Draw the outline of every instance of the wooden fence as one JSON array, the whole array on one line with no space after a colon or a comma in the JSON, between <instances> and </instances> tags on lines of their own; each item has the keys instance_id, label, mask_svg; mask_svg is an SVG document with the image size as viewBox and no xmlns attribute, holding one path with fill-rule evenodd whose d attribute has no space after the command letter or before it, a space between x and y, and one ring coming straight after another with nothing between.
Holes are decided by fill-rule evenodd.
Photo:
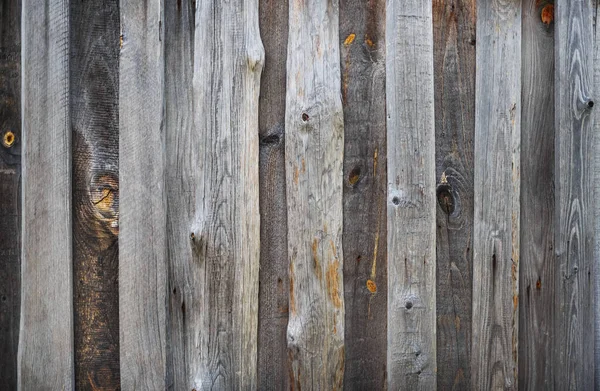
<instances>
[{"instance_id":1,"label":"wooden fence","mask_svg":"<svg viewBox=\"0 0 600 391\"><path fill-rule=\"evenodd\" d=\"M600 271L593 268L600 227L600 156L593 137L600 132L593 100L600 90L600 29L596 29L596 0L145 0L0 0L0 390L188 390L254 389L375 390L600 389L600 300L595 300Z\"/></svg>"}]
</instances>

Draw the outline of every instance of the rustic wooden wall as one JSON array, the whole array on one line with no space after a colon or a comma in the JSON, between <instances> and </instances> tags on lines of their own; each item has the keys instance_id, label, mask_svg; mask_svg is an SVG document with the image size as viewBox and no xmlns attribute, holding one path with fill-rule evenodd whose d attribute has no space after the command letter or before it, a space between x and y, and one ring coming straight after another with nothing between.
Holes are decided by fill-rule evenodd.
<instances>
[{"instance_id":1,"label":"rustic wooden wall","mask_svg":"<svg viewBox=\"0 0 600 391\"><path fill-rule=\"evenodd\" d=\"M593 389L598 383L599 300L598 241L600 206L595 195L600 167L594 133L600 132L595 99L600 83L600 55L595 0L309 0L303 1L237 0L226 3L150 0L143 4L128 1L0 0L0 350L0 389L242 389Z\"/></svg>"}]
</instances>

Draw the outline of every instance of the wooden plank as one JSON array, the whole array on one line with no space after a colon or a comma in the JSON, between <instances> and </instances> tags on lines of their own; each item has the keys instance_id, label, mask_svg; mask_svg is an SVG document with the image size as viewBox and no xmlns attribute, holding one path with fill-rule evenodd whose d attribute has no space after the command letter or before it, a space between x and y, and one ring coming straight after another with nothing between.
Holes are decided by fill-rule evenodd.
<instances>
[{"instance_id":1,"label":"wooden plank","mask_svg":"<svg viewBox=\"0 0 600 391\"><path fill-rule=\"evenodd\" d=\"M472 388L477 389L517 389L518 315L519 224L521 113L521 0L513 0L504 2L483 0L477 0L477 13L475 139L473 265Z\"/></svg>"},{"instance_id":2,"label":"wooden plank","mask_svg":"<svg viewBox=\"0 0 600 391\"><path fill-rule=\"evenodd\" d=\"M119 4L117 0L102 2L70 2L70 31L71 47L70 75L71 117L73 144L73 221L74 312L75 388L90 390L119 388L118 265L118 109Z\"/></svg>"},{"instance_id":3,"label":"wooden plank","mask_svg":"<svg viewBox=\"0 0 600 391\"><path fill-rule=\"evenodd\" d=\"M73 388L73 304L71 184L71 132L69 114L69 13L68 2L60 0L23 0L22 14L22 129L23 133L22 200L22 268L21 315L18 360L18 390L36 389L68 390Z\"/></svg>"},{"instance_id":4,"label":"wooden plank","mask_svg":"<svg viewBox=\"0 0 600 391\"><path fill-rule=\"evenodd\" d=\"M154 390L165 389L166 365L166 322L167 282L166 195L164 183L163 104L163 0L149 0L145 2L132 2L123 0L120 4L121 44L119 71L119 171L120 203L119 222L119 314L121 387L125 390L143 389Z\"/></svg>"},{"instance_id":5,"label":"wooden plank","mask_svg":"<svg viewBox=\"0 0 600 391\"><path fill-rule=\"evenodd\" d=\"M295 389L317 389L338 390L342 388L344 372L344 299L343 295L342 204L344 127L341 94L339 39L339 4L337 0L318 0L309 2L290 1L287 70L287 87L285 120L286 138L285 146L288 226L288 241L290 297L289 301L290 311L287 335L291 367L291 386Z\"/></svg>"},{"instance_id":6,"label":"wooden plank","mask_svg":"<svg viewBox=\"0 0 600 391\"><path fill-rule=\"evenodd\" d=\"M0 261L2 265L0 270L0 352L4 352L0 356L0 389L11 390L17 388L17 359L19 332L20 304L20 256L21 236L20 224L21 133L21 0L6 0L0 2L0 134L1 140L0 145L0 209Z\"/></svg>"},{"instance_id":7,"label":"wooden plank","mask_svg":"<svg viewBox=\"0 0 600 391\"><path fill-rule=\"evenodd\" d=\"M462 0L455 2L433 0L435 104L437 201L438 205L436 213L437 231L437 282L436 286L437 308L437 385L439 389L448 390L452 389L463 390L471 388L471 369L472 268L473 260L472 242L473 226L473 195L475 104L475 43L476 13L475 0Z\"/></svg>"},{"instance_id":8,"label":"wooden plank","mask_svg":"<svg viewBox=\"0 0 600 391\"><path fill-rule=\"evenodd\" d=\"M436 388L436 275L435 174L434 93L432 0L388 0L386 20L386 57L388 189L387 209L388 275L388 334L387 365L389 389L430 390Z\"/></svg>"},{"instance_id":9,"label":"wooden plank","mask_svg":"<svg viewBox=\"0 0 600 391\"><path fill-rule=\"evenodd\" d=\"M519 276L520 295L518 353L518 374L520 389L552 389L552 357L556 341L552 336L554 288L554 193L549 187L549 178L554 178L554 91L554 24L551 18L553 6L551 1L527 1L523 3L522 20L522 90L521 149L523 158L521 168L521 232L520 236L521 256Z\"/></svg>"},{"instance_id":10,"label":"wooden plank","mask_svg":"<svg viewBox=\"0 0 600 391\"><path fill-rule=\"evenodd\" d=\"M556 197L555 220L555 283L554 312L555 318L553 335L555 352L554 361L554 388L559 389L594 389L594 339L591 332L594 326L593 300L594 288L592 280L594 228L593 213L593 132L590 115L592 106L593 60L593 50L592 3L587 0L560 0L556 2L555 63L555 121L556 126L555 149L555 193Z\"/></svg>"},{"instance_id":11,"label":"wooden plank","mask_svg":"<svg viewBox=\"0 0 600 391\"><path fill-rule=\"evenodd\" d=\"M262 74L259 103L259 170L260 192L259 199L261 220L260 239L260 271L258 341L258 390L289 389L289 365L286 334L289 315L289 287L287 241L287 216L285 174L285 146L284 142L285 124L286 69L288 34L288 13L289 5L287 0L261 0L259 4L259 23L265 51L265 68Z\"/></svg>"},{"instance_id":12,"label":"wooden plank","mask_svg":"<svg viewBox=\"0 0 600 391\"><path fill-rule=\"evenodd\" d=\"M595 318L594 322L595 338L595 351L594 355L595 375L595 387L600 386L600 265L600 234L600 198L597 196L600 195L600 118L598 109L592 112L592 117L594 129L593 133L595 137L594 142L594 166L593 171L595 176L593 179L595 196L594 211L594 233L595 237L594 248L594 310ZM594 96L600 95L600 34L598 14L599 10L599 1L595 0L593 13L594 15L594 42L593 65L594 77L593 84Z\"/></svg>"},{"instance_id":13,"label":"wooden plank","mask_svg":"<svg viewBox=\"0 0 600 391\"><path fill-rule=\"evenodd\" d=\"M387 334L387 227L385 210L387 181L386 176L385 69L385 0L374 0L366 2L342 0L340 4L340 44L342 75L342 95L344 114L344 176L343 221L345 328L345 364L344 389L385 389Z\"/></svg>"},{"instance_id":14,"label":"wooden plank","mask_svg":"<svg viewBox=\"0 0 600 391\"><path fill-rule=\"evenodd\" d=\"M167 170L169 202L168 231L169 242L171 306L170 318L173 335L171 343L173 365L184 366L173 370L173 389L255 389L257 382L258 279L259 267L258 98L264 53L258 28L258 1L235 0L224 4L209 2L198 3L194 22L191 3L168 6L167 95ZM192 23L196 25L194 35L190 34Z\"/></svg>"}]
</instances>

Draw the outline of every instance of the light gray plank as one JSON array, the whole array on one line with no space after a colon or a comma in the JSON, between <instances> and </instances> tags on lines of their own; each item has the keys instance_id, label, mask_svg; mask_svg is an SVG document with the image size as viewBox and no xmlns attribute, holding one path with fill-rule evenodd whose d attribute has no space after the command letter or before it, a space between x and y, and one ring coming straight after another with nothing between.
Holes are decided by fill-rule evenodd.
<instances>
[{"instance_id":1,"label":"light gray plank","mask_svg":"<svg viewBox=\"0 0 600 391\"><path fill-rule=\"evenodd\" d=\"M477 15L475 141L473 271L472 381L473 389L517 389L519 230L520 217L519 208L520 178L521 70L521 1L478 0L477 5Z\"/></svg>"},{"instance_id":2,"label":"light gray plank","mask_svg":"<svg viewBox=\"0 0 600 391\"><path fill-rule=\"evenodd\" d=\"M548 1L527 1L523 3L522 20L522 91L521 150L523 155L521 170L521 230L520 238L521 256L519 276L520 296L519 304L518 377L520 388L530 390L552 388L552 357L556 343L552 335L555 266L554 257L554 193L550 188L554 171L554 23L549 19L542 20L541 14L552 15L553 5Z\"/></svg>"},{"instance_id":3,"label":"light gray plank","mask_svg":"<svg viewBox=\"0 0 600 391\"><path fill-rule=\"evenodd\" d=\"M473 236L473 197L475 106L475 45L476 13L475 0L460 0L456 1L433 0L435 97L437 208L436 266L437 364L437 387L441 390L471 390L471 347Z\"/></svg>"},{"instance_id":4,"label":"light gray plank","mask_svg":"<svg viewBox=\"0 0 600 391\"><path fill-rule=\"evenodd\" d=\"M166 203L164 180L163 88L163 11L162 0L149 0L145 2L124 1L120 2L121 28L121 45L119 71L119 173L120 186L119 227L119 315L121 385L123 390L165 390L167 272Z\"/></svg>"},{"instance_id":5,"label":"light gray plank","mask_svg":"<svg viewBox=\"0 0 600 391\"><path fill-rule=\"evenodd\" d=\"M386 79L387 117L388 195L387 203L388 281L388 340L387 363L389 389L426 390L436 389L436 244L434 90L432 4L431 0L387 0L386 22Z\"/></svg>"},{"instance_id":6,"label":"light gray plank","mask_svg":"<svg viewBox=\"0 0 600 391\"><path fill-rule=\"evenodd\" d=\"M43 389L56 390L70 390L74 387L73 350L72 250L71 175L71 130L69 120L69 2L60 0L23 0L22 29L22 107L23 111L22 134L23 138L22 223L22 265L21 318L18 359L18 389L23 390Z\"/></svg>"},{"instance_id":7,"label":"light gray plank","mask_svg":"<svg viewBox=\"0 0 600 391\"><path fill-rule=\"evenodd\" d=\"M290 1L287 70L287 87L285 123L286 134L285 147L288 221L288 246L290 285L289 321L287 335L291 366L291 386L295 389L317 389L338 390L342 388L344 372L344 321L342 223L342 173L344 135L341 93L338 21L339 5L337 0L314 0L305 2Z\"/></svg>"},{"instance_id":8,"label":"light gray plank","mask_svg":"<svg viewBox=\"0 0 600 391\"><path fill-rule=\"evenodd\" d=\"M200 2L194 18L192 3L168 4L166 98L167 170L169 202L168 229L171 303L170 314L173 375L172 389L256 389L257 378L258 277L259 263L258 154L258 96L264 53L258 29L258 2L254 0L237 0L224 4Z\"/></svg>"},{"instance_id":9,"label":"light gray plank","mask_svg":"<svg viewBox=\"0 0 600 391\"><path fill-rule=\"evenodd\" d=\"M555 59L555 122L556 126L555 149L555 194L556 198L555 215L555 282L554 311L555 317L553 338L555 346L554 369L554 387L560 390L572 389L591 390L594 386L594 339L592 330L594 326L593 299L594 287L591 276L593 269L594 222L593 217L594 188L593 157L593 132L591 118L593 71L593 8L590 0L558 0L556 4Z\"/></svg>"},{"instance_id":10,"label":"light gray plank","mask_svg":"<svg viewBox=\"0 0 600 391\"><path fill-rule=\"evenodd\" d=\"M595 237L594 248L594 299L595 349L594 357L595 373L595 386L600 388L600 198L597 197L600 193L600 115L598 110L593 110L592 114L594 143L594 186L595 197L594 210L594 233ZM594 15L594 44L593 53L594 67L593 94L594 98L600 95L600 33L598 16L599 8L599 1L595 0L593 13Z\"/></svg>"}]
</instances>

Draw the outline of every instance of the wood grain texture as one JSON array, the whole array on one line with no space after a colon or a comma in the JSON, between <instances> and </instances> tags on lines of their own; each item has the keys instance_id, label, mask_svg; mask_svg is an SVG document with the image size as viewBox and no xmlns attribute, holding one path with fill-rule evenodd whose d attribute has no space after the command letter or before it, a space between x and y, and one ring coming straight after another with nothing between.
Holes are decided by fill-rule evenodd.
<instances>
[{"instance_id":1,"label":"wood grain texture","mask_svg":"<svg viewBox=\"0 0 600 391\"><path fill-rule=\"evenodd\" d=\"M551 186L554 176L554 104L554 22L544 23L541 16L544 9L551 6L551 1L523 1L522 22L522 85L521 154L521 230L520 239L521 255L519 276L520 296L519 306L518 375L520 388L531 390L538 389L551 389L553 372L552 357L556 342L552 336L554 288L554 192Z\"/></svg>"},{"instance_id":2,"label":"wood grain texture","mask_svg":"<svg viewBox=\"0 0 600 391\"><path fill-rule=\"evenodd\" d=\"M600 193L600 115L598 110L593 110L592 112L594 143L594 166L593 170L594 174L594 212L594 233L595 237L594 250L594 309L595 351L594 355L595 373L595 387L600 386L600 265L600 234L600 199L598 196ZM600 96L600 34L598 14L600 6L599 1L595 0L593 3L594 7L593 13L594 27L593 58L594 64L593 73L593 83L594 97Z\"/></svg>"},{"instance_id":3,"label":"wood grain texture","mask_svg":"<svg viewBox=\"0 0 600 391\"><path fill-rule=\"evenodd\" d=\"M343 156L344 138L339 45L339 4L337 0L311 0L306 2L290 1L287 70L287 87L285 120L286 138L285 146L288 224L288 244L290 289L289 306L290 313L287 335L291 369L291 388L296 389L317 389L338 390L342 388L344 372L344 304L343 287L342 214Z\"/></svg>"},{"instance_id":4,"label":"wood grain texture","mask_svg":"<svg viewBox=\"0 0 600 391\"><path fill-rule=\"evenodd\" d=\"M342 94L344 114L344 219L343 237L344 261L345 341L345 365L344 388L350 390L369 389L373 390L384 389L386 376L387 322L387 256L386 191L387 187L385 101L385 0L360 1L342 0L340 4L340 43L342 78Z\"/></svg>"},{"instance_id":5,"label":"wood grain texture","mask_svg":"<svg viewBox=\"0 0 600 391\"><path fill-rule=\"evenodd\" d=\"M435 162L432 0L387 0L386 22L386 79L388 183L387 187L388 297L388 337L387 364L389 389L426 390L436 389L436 285Z\"/></svg>"},{"instance_id":6,"label":"wood grain texture","mask_svg":"<svg viewBox=\"0 0 600 391\"><path fill-rule=\"evenodd\" d=\"M518 322L519 242L520 153L521 95L521 0L478 0L477 11L475 139L473 266L472 385L473 389L517 389Z\"/></svg>"},{"instance_id":7,"label":"wood grain texture","mask_svg":"<svg viewBox=\"0 0 600 391\"><path fill-rule=\"evenodd\" d=\"M68 2L60 0L23 0L22 29L22 135L23 139L22 224L22 268L21 312L18 359L18 390L38 389L69 390L73 388L73 300L72 247L71 166L71 132L69 116L69 11Z\"/></svg>"},{"instance_id":8,"label":"wood grain texture","mask_svg":"<svg viewBox=\"0 0 600 391\"><path fill-rule=\"evenodd\" d=\"M20 260L21 232L20 228L21 214L20 192L21 170L21 10L21 0L5 0L0 2L0 195L0 264L0 334L0 370L0 389L12 390L17 388L17 359L19 332L20 302Z\"/></svg>"},{"instance_id":9,"label":"wood grain texture","mask_svg":"<svg viewBox=\"0 0 600 391\"><path fill-rule=\"evenodd\" d=\"M168 224L171 302L170 317L172 334L171 346L174 364L184 368L174 368L173 388L205 390L238 389L256 389L257 375L258 276L259 266L258 99L264 52L259 33L258 2L254 0L237 0L222 4L207 2L198 3L195 18L195 29L191 30L192 17L190 3L168 7L167 90L167 170L169 202ZM190 41L190 31L194 31L194 41Z\"/></svg>"},{"instance_id":10,"label":"wood grain texture","mask_svg":"<svg viewBox=\"0 0 600 391\"><path fill-rule=\"evenodd\" d=\"M436 253L437 279L436 289L437 343L437 387L444 390L463 390L471 388L471 345L473 238L473 197L475 102L475 43L476 15L475 0L461 0L457 1L433 0L435 102L437 205L436 213L437 229Z\"/></svg>"},{"instance_id":11,"label":"wood grain texture","mask_svg":"<svg viewBox=\"0 0 600 391\"><path fill-rule=\"evenodd\" d=\"M114 390L120 387L119 366L118 293L118 144L119 26L119 4L117 0L104 2L70 2L70 98L71 104L70 108L73 142L73 213L74 309L75 385L78 390Z\"/></svg>"},{"instance_id":12,"label":"wood grain texture","mask_svg":"<svg viewBox=\"0 0 600 391\"><path fill-rule=\"evenodd\" d=\"M121 44L119 67L119 231L119 316L121 385L124 390L165 390L166 368L167 247L166 226L167 203L164 176L163 81L164 66L163 55L163 24L164 18L162 0L149 0L143 3L123 0L120 4Z\"/></svg>"},{"instance_id":13,"label":"wood grain texture","mask_svg":"<svg viewBox=\"0 0 600 391\"><path fill-rule=\"evenodd\" d=\"M593 208L593 142L594 138L590 113L593 87L593 50L592 3L587 0L556 0L555 51L555 121L556 126L555 149L555 194L556 198L555 217L555 280L554 313L555 317L553 337L555 350L554 363L554 388L559 389L594 389L594 339L591 332L594 326L593 300L594 286L592 282L594 233Z\"/></svg>"},{"instance_id":14,"label":"wood grain texture","mask_svg":"<svg viewBox=\"0 0 600 391\"><path fill-rule=\"evenodd\" d=\"M260 271L258 341L258 389L265 390L289 389L290 370L287 349L286 333L289 315L289 286L287 244L287 216L285 174L285 121L286 71L289 4L287 0L260 0L259 5L260 29L265 51L265 67L262 73L259 103L259 171L260 193L259 197L261 221L260 240Z\"/></svg>"}]
</instances>

